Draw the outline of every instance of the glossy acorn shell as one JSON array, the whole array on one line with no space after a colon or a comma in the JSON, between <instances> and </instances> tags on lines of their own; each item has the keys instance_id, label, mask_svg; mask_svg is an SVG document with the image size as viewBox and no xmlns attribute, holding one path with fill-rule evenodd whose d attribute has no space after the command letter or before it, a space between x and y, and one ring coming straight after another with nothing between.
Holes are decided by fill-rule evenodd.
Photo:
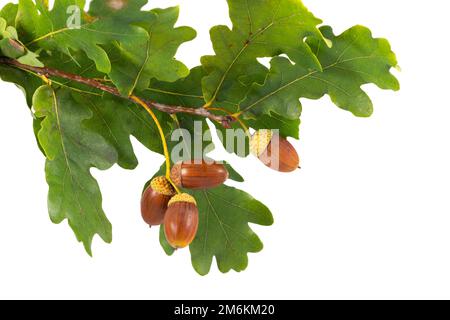
<instances>
[{"instance_id":1,"label":"glossy acorn shell","mask_svg":"<svg viewBox=\"0 0 450 320\"><path fill-rule=\"evenodd\" d=\"M175 202L169 206L166 212L164 222L164 228L167 241L172 247L177 249L184 248L190 245L194 239L197 233L199 220L199 216L198 209L195 203L187 202Z\"/></svg>"},{"instance_id":2,"label":"glossy acorn shell","mask_svg":"<svg viewBox=\"0 0 450 320\"><path fill-rule=\"evenodd\" d=\"M266 166L274 170L281 172L292 172L298 169L300 164L300 160L298 154L296 150L293 146L287 139L280 136L274 136L264 152L260 155L258 157ZM273 149L277 148L277 144L279 147L278 157L276 151L273 155ZM278 144L274 142L278 140Z\"/></svg>"},{"instance_id":3,"label":"glossy acorn shell","mask_svg":"<svg viewBox=\"0 0 450 320\"><path fill-rule=\"evenodd\" d=\"M141 199L141 211L142 217L146 223L152 226L156 226L161 225L164 221L165 214L167 210L169 201L170 201L171 197L170 195L165 195L157 192L150 187L148 187L145 191Z\"/></svg>"},{"instance_id":4,"label":"glossy acorn shell","mask_svg":"<svg viewBox=\"0 0 450 320\"><path fill-rule=\"evenodd\" d=\"M189 189L207 189L219 186L227 180L229 175L227 170L223 164L215 163L208 163L202 160L200 163L188 161L189 162L182 162L177 164L172 168L171 175L172 180L178 187Z\"/></svg>"}]
</instances>

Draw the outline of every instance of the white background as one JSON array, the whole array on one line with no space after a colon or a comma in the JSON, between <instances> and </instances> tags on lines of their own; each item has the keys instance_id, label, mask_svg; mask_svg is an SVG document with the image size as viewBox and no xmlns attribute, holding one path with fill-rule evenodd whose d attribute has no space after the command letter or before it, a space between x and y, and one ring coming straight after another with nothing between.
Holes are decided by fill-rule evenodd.
<instances>
[{"instance_id":1,"label":"white background","mask_svg":"<svg viewBox=\"0 0 450 320\"><path fill-rule=\"evenodd\" d=\"M294 142L302 158L302 170L290 175L283 175L267 170L253 159L240 160L224 153L219 144L215 156L229 160L248 179L241 187L266 203L273 211L276 221L273 227L254 227L266 246L261 253L250 255L250 267L243 273L220 274L214 264L208 277L199 277L191 267L189 253L186 249L168 258L159 247L156 230L150 232L140 219L139 204L141 187L158 167L163 159L134 143L141 164L136 171L126 171L116 167L106 172L94 171L103 191L105 210L113 225L114 240L112 245L106 245L96 238L94 242L94 258L88 257L66 223L54 226L47 216L44 160L35 143L30 115L21 92L11 84L1 83L0 172L0 298L135 298L164 299L231 298L235 299L282 298L450 298L450 125L448 43L448 2L443 0L416 1L304 0L306 6L339 32L355 24L363 24L371 28L376 36L389 37L403 71L397 74L403 87L399 93L381 91L372 86L367 87L375 105L375 114L369 119L358 119L332 105L328 98L320 101L305 101L300 141ZM190 66L197 65L200 56L212 52L207 30L215 24L229 24L225 0L152 0L153 5L164 7L181 3L180 25L190 25L199 32L197 39L181 48L177 56Z\"/></svg>"}]
</instances>

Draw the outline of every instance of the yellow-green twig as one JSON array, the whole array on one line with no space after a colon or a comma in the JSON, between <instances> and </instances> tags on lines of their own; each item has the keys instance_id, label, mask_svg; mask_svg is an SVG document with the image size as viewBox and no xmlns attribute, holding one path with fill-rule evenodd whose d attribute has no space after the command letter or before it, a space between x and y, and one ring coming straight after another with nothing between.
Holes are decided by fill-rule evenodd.
<instances>
[{"instance_id":1,"label":"yellow-green twig","mask_svg":"<svg viewBox=\"0 0 450 320\"><path fill-rule=\"evenodd\" d=\"M148 105L141 99L131 94L130 99L132 100L136 103L144 108L149 114L151 116L157 127L160 135L166 162L166 177L168 180L173 186L177 192L178 193L180 193L180 191L176 185L175 185L171 179L170 175L171 171L171 163L170 156L167 143L164 132L160 123L155 114L149 105Z\"/></svg>"}]
</instances>

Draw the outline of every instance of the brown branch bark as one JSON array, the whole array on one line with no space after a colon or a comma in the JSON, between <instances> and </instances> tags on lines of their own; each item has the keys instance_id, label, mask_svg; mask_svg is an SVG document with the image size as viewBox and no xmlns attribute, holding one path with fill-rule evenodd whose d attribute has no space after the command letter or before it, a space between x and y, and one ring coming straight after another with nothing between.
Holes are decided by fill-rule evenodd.
<instances>
[{"instance_id":1,"label":"brown branch bark","mask_svg":"<svg viewBox=\"0 0 450 320\"><path fill-rule=\"evenodd\" d=\"M23 64L16 60L4 57L0 57L0 64L7 65L19 69L31 71L49 78L54 77L65 79L86 85L108 93L134 102L131 98L121 95L117 88L107 85L97 80L83 77L79 75L69 73L56 69L45 67L36 67ZM146 104L155 109L170 114L184 113L187 114L204 117L222 124L225 128L229 128L235 120L233 117L213 114L208 110L202 107L198 108L191 108L183 106L168 105L148 100L142 99Z\"/></svg>"}]
</instances>

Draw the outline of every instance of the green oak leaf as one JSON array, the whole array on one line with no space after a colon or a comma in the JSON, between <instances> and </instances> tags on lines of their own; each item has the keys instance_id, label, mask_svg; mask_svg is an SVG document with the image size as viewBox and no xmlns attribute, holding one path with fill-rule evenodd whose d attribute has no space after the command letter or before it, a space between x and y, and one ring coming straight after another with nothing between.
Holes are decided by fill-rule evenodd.
<instances>
[{"instance_id":1,"label":"green oak leaf","mask_svg":"<svg viewBox=\"0 0 450 320\"><path fill-rule=\"evenodd\" d=\"M188 77L179 80L173 83L157 81L152 81L151 85L143 94L148 98L168 104L198 107L202 107L204 104L204 100L201 85L202 78L205 76L205 72L201 65L192 69ZM183 122L181 128L184 128L191 132L191 138L186 138L190 140L195 136L194 126L195 124L190 117L183 115L177 115L177 118ZM225 147L227 146L227 135L222 125L223 124L213 123L220 132L219 136ZM201 123L202 128L207 129L208 125L204 119L196 117L193 117L194 121L202 122ZM191 153L185 157L190 160L195 150L191 147ZM239 124L233 124L233 129L240 129ZM233 152L234 148L229 150L231 152ZM233 144L233 146L237 146L237 144Z\"/></svg>"},{"instance_id":2,"label":"green oak leaf","mask_svg":"<svg viewBox=\"0 0 450 320\"><path fill-rule=\"evenodd\" d=\"M127 20L131 20L134 15L141 10L141 8L147 4L148 0L131 0L133 1L125 0L94 0L90 2L89 13L97 17L102 17L114 15L118 14L117 17L118 19ZM146 16L145 12L140 14L144 17Z\"/></svg>"},{"instance_id":3,"label":"green oak leaf","mask_svg":"<svg viewBox=\"0 0 450 320\"><path fill-rule=\"evenodd\" d=\"M13 26L8 24L7 20L2 17L0 17L0 39L9 39L18 40L18 36L17 31Z\"/></svg>"},{"instance_id":4,"label":"green oak leaf","mask_svg":"<svg viewBox=\"0 0 450 320\"><path fill-rule=\"evenodd\" d=\"M81 14L81 10L85 5L85 0L56 0L52 10L48 9L41 1L23 0L19 0L19 6L16 23L19 32L28 47L34 47L38 46L47 50L59 50L71 58L71 51L84 51L90 59L95 62L97 69L102 72L107 73L111 72L111 62L106 52L101 45L107 45L115 41L121 43L125 43L129 42L133 43L146 42L148 39L148 34L141 28L124 23L121 23L112 19L94 19L85 15ZM77 21L76 17L80 17L80 21ZM68 13L69 8L74 9Z\"/></svg>"},{"instance_id":5,"label":"green oak leaf","mask_svg":"<svg viewBox=\"0 0 450 320\"><path fill-rule=\"evenodd\" d=\"M132 135L146 147L152 151L162 154L163 152L161 143L157 129L152 119L143 108L123 98L116 97L71 81L63 80L64 81L52 83L55 86L60 86L79 94L75 95L77 102L81 105L86 106L92 111L92 117L86 121L85 125L100 135L111 145L115 148L118 154L118 163L122 168L129 169L133 169L138 165L138 161L134 153L130 138ZM93 78L101 78L103 74L96 70L95 65L82 53L78 53L74 56L77 62L71 59L65 59L61 53L56 60L54 56L44 56L43 59L47 66L57 68L73 74L81 74L86 77ZM171 128L172 119L167 115L155 110L155 112L165 132L169 133ZM55 65L55 60L59 65ZM60 62L62 59L64 63Z\"/></svg>"},{"instance_id":6,"label":"green oak leaf","mask_svg":"<svg viewBox=\"0 0 450 320\"><path fill-rule=\"evenodd\" d=\"M7 23L7 25L12 26L16 25L15 24L15 19L17 14L18 8L18 4L8 3L0 10L0 17L4 19Z\"/></svg>"},{"instance_id":7,"label":"green oak leaf","mask_svg":"<svg viewBox=\"0 0 450 320\"><path fill-rule=\"evenodd\" d=\"M117 160L117 153L101 136L89 130L84 126L83 122L92 116L90 110L74 100L73 93L66 89L54 89L48 86L43 86L36 91L33 101L36 117L42 118L41 127L38 133L38 139L47 157L46 168L46 176L49 187L48 203L51 220L55 223L61 223L66 218L76 235L78 240L83 243L87 252L92 255L91 245L94 235L98 234L106 242L112 242L112 228L102 209L102 198L98 184L91 174L90 169L94 167L103 170L110 168Z\"/></svg>"},{"instance_id":8,"label":"green oak leaf","mask_svg":"<svg viewBox=\"0 0 450 320\"><path fill-rule=\"evenodd\" d=\"M223 161L223 162L224 164L227 169L227 170L229 174L229 180L232 180L238 182L244 182L244 178L228 163L229 162Z\"/></svg>"},{"instance_id":9,"label":"green oak leaf","mask_svg":"<svg viewBox=\"0 0 450 320\"><path fill-rule=\"evenodd\" d=\"M174 26L178 19L179 11L177 7L165 9L155 9L151 11L151 15L145 24L142 22L138 24L147 31L149 35L148 41L144 42L131 42L120 45L111 46L108 51L110 58L115 62L109 75L118 88L120 88L124 95L131 95L135 90L144 90L149 87L150 81L153 78L162 81L174 81L185 77L189 74L189 70L185 65L174 58L179 46L183 43L195 39L196 33L193 29L186 27L175 28Z\"/></svg>"},{"instance_id":10,"label":"green oak leaf","mask_svg":"<svg viewBox=\"0 0 450 320\"><path fill-rule=\"evenodd\" d=\"M194 268L200 275L206 275L210 270L213 257L215 257L220 271L226 273L232 269L239 272L245 270L248 264L248 253L255 253L263 250L263 245L259 238L249 227L249 223L269 226L273 224L273 216L268 208L245 192L232 187L223 185L218 188L194 192L192 193L196 200L198 205L200 218L199 229L196 237L190 248Z\"/></svg>"},{"instance_id":11,"label":"green oak leaf","mask_svg":"<svg viewBox=\"0 0 450 320\"><path fill-rule=\"evenodd\" d=\"M245 192L235 188L224 185L217 188L202 191L190 192L196 199L199 211L199 228L196 237L190 247L192 263L195 270L201 275L205 275L209 273L214 256L220 271L225 274L231 270L239 272L245 270L248 265L248 253L255 253L263 250L263 243L250 227L249 223L267 226L273 225L273 216L268 208ZM160 235L161 246L168 255L172 255L174 251L167 242L161 226Z\"/></svg>"},{"instance_id":12,"label":"green oak leaf","mask_svg":"<svg viewBox=\"0 0 450 320\"><path fill-rule=\"evenodd\" d=\"M159 238L160 244L165 253L169 256L171 256L174 254L175 250L173 247L171 247L166 238L164 229L164 225L161 225L159 228Z\"/></svg>"},{"instance_id":13,"label":"green oak leaf","mask_svg":"<svg viewBox=\"0 0 450 320\"><path fill-rule=\"evenodd\" d=\"M42 67L44 66L42 62L38 59L39 57L39 55L31 51L27 50L26 51L25 55L22 56L17 59L20 63L27 65L38 67Z\"/></svg>"},{"instance_id":14,"label":"green oak leaf","mask_svg":"<svg viewBox=\"0 0 450 320\"><path fill-rule=\"evenodd\" d=\"M18 87L24 92L28 105L31 109L32 103L32 99L35 92L42 84L42 80L39 78L27 72L23 71L2 65L0 65L0 79L7 82L14 83Z\"/></svg>"},{"instance_id":15,"label":"green oak leaf","mask_svg":"<svg viewBox=\"0 0 450 320\"><path fill-rule=\"evenodd\" d=\"M320 65L308 46L304 41L305 37L313 36L322 37L316 26L322 22L313 16L303 5L300 0L228 0L230 11L230 17L233 24L232 30L225 26L217 26L211 29L211 38L216 56L204 56L201 61L208 74L203 80L203 88L205 99L209 105L215 101L219 103L228 102L236 103L245 97L247 86L253 82L263 82L267 71L265 67L256 60L261 57L272 57L285 53L292 59L312 70L320 70Z\"/></svg>"},{"instance_id":16,"label":"green oak leaf","mask_svg":"<svg viewBox=\"0 0 450 320\"><path fill-rule=\"evenodd\" d=\"M183 114L174 115L175 120L173 127L173 132L168 137L168 142L172 157L172 161L178 161L204 158L209 152L213 151L215 147L214 145L209 127L205 119L201 117L195 116L194 117Z\"/></svg>"},{"instance_id":17,"label":"green oak leaf","mask_svg":"<svg viewBox=\"0 0 450 320\"><path fill-rule=\"evenodd\" d=\"M170 104L187 106L200 107L204 105L204 101L201 89L201 79L205 76L205 72L202 67L194 67L189 76L172 83L157 81L152 81L151 86L143 93L146 97L163 103ZM251 119L246 123L251 127L257 129L279 129L282 136L290 136L298 139L299 135L299 129L300 119L287 119L273 112L269 115L263 115L256 121ZM242 151L238 148L239 138L234 136L233 142L227 141L231 138L227 134L226 130L221 124L215 123L214 124L219 132L219 137L225 148L228 152L237 154L241 156L246 156L249 154L247 137L243 131L241 132L244 139L245 147ZM238 123L234 123L231 128L237 130L243 130ZM233 107L232 103L227 106ZM184 117L182 114L178 117ZM196 119L200 121L203 119Z\"/></svg>"},{"instance_id":18,"label":"green oak leaf","mask_svg":"<svg viewBox=\"0 0 450 320\"><path fill-rule=\"evenodd\" d=\"M183 114L178 114L171 116L174 120L172 126L172 130L181 129L167 135L167 138L170 150L178 157L185 160L201 157L214 149L209 131L209 127L205 118ZM204 103L202 96L201 87L199 84L204 73L201 67L197 67L192 70L188 77L180 79L174 82L152 81L151 86L141 94L148 99L171 105L188 106L193 107L201 107ZM202 145L196 149L193 141L203 141Z\"/></svg>"},{"instance_id":19,"label":"green oak leaf","mask_svg":"<svg viewBox=\"0 0 450 320\"><path fill-rule=\"evenodd\" d=\"M15 28L11 26L11 19L7 20L10 14L14 15L17 10L17 5L13 6L5 6L0 12L0 56L4 56L15 59L24 64L35 66L42 66L42 63L37 59L37 55L26 49L19 40ZM28 106L31 107L33 94L42 83L40 79L31 73L2 65L0 65L0 79L16 84L26 95Z\"/></svg>"},{"instance_id":20,"label":"green oak leaf","mask_svg":"<svg viewBox=\"0 0 450 320\"><path fill-rule=\"evenodd\" d=\"M38 55L33 52L29 51L19 40L17 30L13 26L9 25L7 20L0 16L0 56L7 57L13 59L17 59L20 63L38 67L42 67L44 65L37 59Z\"/></svg>"},{"instance_id":21,"label":"green oak leaf","mask_svg":"<svg viewBox=\"0 0 450 320\"><path fill-rule=\"evenodd\" d=\"M39 149L44 156L46 156L45 151L42 146L38 138L39 131L41 130L41 129L43 118L38 118L34 116L33 119L33 131L35 135L36 141Z\"/></svg>"},{"instance_id":22,"label":"green oak leaf","mask_svg":"<svg viewBox=\"0 0 450 320\"><path fill-rule=\"evenodd\" d=\"M240 108L246 117L253 119L273 111L290 119L296 119L300 116L301 110L300 98L318 99L328 94L336 105L343 109L352 112L355 116L365 117L370 116L373 111L372 101L360 86L372 82L382 89L399 90L399 84L396 78L390 73L390 69L397 66L397 60L387 40L373 38L369 29L361 26L355 26L338 36L334 35L330 27L320 28L326 38L331 40L333 44L332 48L327 47L324 43L313 38L308 39L308 43L322 64L323 71L313 71L300 64L294 64L286 58L278 57L272 59L270 72L263 85L254 85L245 100L240 103Z\"/></svg>"},{"instance_id":23,"label":"green oak leaf","mask_svg":"<svg viewBox=\"0 0 450 320\"><path fill-rule=\"evenodd\" d=\"M299 140L299 133L300 119L289 119L282 116L274 112L270 112L270 114L264 114L258 117L258 119L248 119L247 123L251 127L255 129L275 129L279 130L280 135L287 137L292 137Z\"/></svg>"},{"instance_id":24,"label":"green oak leaf","mask_svg":"<svg viewBox=\"0 0 450 320\"><path fill-rule=\"evenodd\" d=\"M219 124L215 124L216 130L219 138L223 145L225 150L230 153L234 153L240 157L245 157L249 155L249 138L245 131L238 122L233 122L230 129L226 128Z\"/></svg>"},{"instance_id":25,"label":"green oak leaf","mask_svg":"<svg viewBox=\"0 0 450 320\"><path fill-rule=\"evenodd\" d=\"M166 104L195 107L193 108L204 106L204 101L201 86L201 80L205 75L204 71L202 67L194 67L190 72L188 76L173 82L169 82L154 80L151 82L150 86L140 93L150 100L154 100Z\"/></svg>"},{"instance_id":26,"label":"green oak leaf","mask_svg":"<svg viewBox=\"0 0 450 320\"><path fill-rule=\"evenodd\" d=\"M80 51L72 53L71 57L67 57L65 54L58 51L41 51L40 58L46 67L63 71L71 74L80 75L86 78L98 79L102 81L107 85L113 86L110 79L107 78L104 73L100 72L96 69L95 63L90 60L84 52ZM63 86L74 91L90 95L103 95L104 93L95 88L73 81L66 79L61 79L53 78L53 82L58 85Z\"/></svg>"},{"instance_id":27,"label":"green oak leaf","mask_svg":"<svg viewBox=\"0 0 450 320\"><path fill-rule=\"evenodd\" d=\"M142 107L127 100L108 96L101 97L84 95L79 97L79 103L87 105L94 115L86 122L86 126L101 135L114 147L118 154L118 164L125 169L134 169L138 165L138 161L134 153L130 138L132 136L136 137L142 144L152 151L162 154L163 151L159 133L152 119ZM166 115L156 111L157 116L161 123L165 132L170 132L170 118Z\"/></svg>"},{"instance_id":28,"label":"green oak leaf","mask_svg":"<svg viewBox=\"0 0 450 320\"><path fill-rule=\"evenodd\" d=\"M174 28L178 15L178 8L160 9L145 12L140 9L147 1L143 1L119 10L105 11L95 0L92 4L94 10L90 13L100 15L95 17L85 14L80 14L80 26L71 25L71 15L67 13L68 8L84 8L85 0L56 0L52 11L40 4L40 0L35 3L31 0L20 0L16 23L28 46L37 47L49 50L59 50L72 59L75 51L83 51L95 64L97 70L107 74L123 95L127 96L132 94L135 88L147 88L151 77L166 81L174 81L187 75L190 71L182 63L174 59L175 54L179 46L184 42L191 40L195 37L195 30L186 27Z\"/></svg>"}]
</instances>

